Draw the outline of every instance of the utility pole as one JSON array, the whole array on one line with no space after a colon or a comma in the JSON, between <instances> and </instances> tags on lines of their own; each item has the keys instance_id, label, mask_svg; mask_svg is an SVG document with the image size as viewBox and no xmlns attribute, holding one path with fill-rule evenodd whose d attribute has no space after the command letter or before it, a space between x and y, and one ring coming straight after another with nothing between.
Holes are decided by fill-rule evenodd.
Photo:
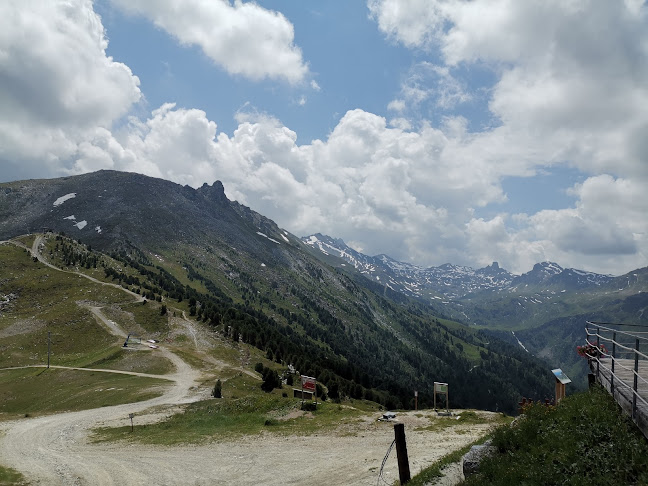
<instances>
[{"instance_id":1,"label":"utility pole","mask_svg":"<svg viewBox=\"0 0 648 486\"><path fill-rule=\"evenodd\" d=\"M48 349L47 366L48 370L50 367L50 362L51 344L51 331L48 331Z\"/></svg>"}]
</instances>

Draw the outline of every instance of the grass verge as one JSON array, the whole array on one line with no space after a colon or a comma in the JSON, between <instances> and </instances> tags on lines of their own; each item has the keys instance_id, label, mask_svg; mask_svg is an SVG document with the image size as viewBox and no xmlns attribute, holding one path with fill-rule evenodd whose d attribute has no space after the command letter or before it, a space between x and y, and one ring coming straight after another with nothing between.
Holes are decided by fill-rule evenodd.
<instances>
[{"instance_id":1,"label":"grass verge","mask_svg":"<svg viewBox=\"0 0 648 486\"><path fill-rule=\"evenodd\" d=\"M141 401L162 395L162 387L169 384L168 380L163 380L110 373L39 368L29 368L14 370L0 370L0 417L9 419L57 412L82 410L125 403Z\"/></svg>"},{"instance_id":2,"label":"grass verge","mask_svg":"<svg viewBox=\"0 0 648 486\"><path fill-rule=\"evenodd\" d=\"M0 465L0 486L24 486L29 485L22 474L12 469L4 467Z\"/></svg>"},{"instance_id":3,"label":"grass verge","mask_svg":"<svg viewBox=\"0 0 648 486\"><path fill-rule=\"evenodd\" d=\"M443 469L447 466L453 463L459 462L466 453L470 450L472 446L482 444L488 439L490 435L485 435L485 436L463 447L444 456L433 464L422 470L408 482L408 486L423 486L437 478L443 477Z\"/></svg>"},{"instance_id":4,"label":"grass verge","mask_svg":"<svg viewBox=\"0 0 648 486\"><path fill-rule=\"evenodd\" d=\"M227 440L247 435L254 435L262 433L273 433L291 435L308 435L342 427L352 427L367 411L364 406L360 408L347 405L325 402L318 405L317 410L310 412L300 411L301 400L281 396L285 389L263 394L259 387L259 382L246 375L242 375L230 379L223 383L223 393L226 398L204 400L187 405L183 412L172 416L164 422L135 426L134 433L130 433L130 427L106 428L95 429L93 440L98 441L124 440L167 445L185 443L201 443L216 440Z\"/></svg>"},{"instance_id":5,"label":"grass verge","mask_svg":"<svg viewBox=\"0 0 648 486\"><path fill-rule=\"evenodd\" d=\"M598 387L590 391L572 395L563 400L558 407L532 406L526 411L523 418L510 427L502 427L493 432L493 445L498 448L499 453L483 461L478 475L469 477L463 484L467 486L482 485L510 485L514 484L535 485L632 484L648 485L648 442L607 393Z\"/></svg>"}]
</instances>

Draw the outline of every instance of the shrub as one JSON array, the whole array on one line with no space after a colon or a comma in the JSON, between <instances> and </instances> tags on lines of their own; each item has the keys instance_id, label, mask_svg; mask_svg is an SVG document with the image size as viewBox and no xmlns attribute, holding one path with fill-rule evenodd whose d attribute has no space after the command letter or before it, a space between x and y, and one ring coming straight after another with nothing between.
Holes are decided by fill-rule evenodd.
<instances>
[{"instance_id":1,"label":"shrub","mask_svg":"<svg viewBox=\"0 0 648 486\"><path fill-rule=\"evenodd\" d=\"M220 379L218 379L216 383L212 392L212 396L215 398L222 398L222 384Z\"/></svg>"}]
</instances>

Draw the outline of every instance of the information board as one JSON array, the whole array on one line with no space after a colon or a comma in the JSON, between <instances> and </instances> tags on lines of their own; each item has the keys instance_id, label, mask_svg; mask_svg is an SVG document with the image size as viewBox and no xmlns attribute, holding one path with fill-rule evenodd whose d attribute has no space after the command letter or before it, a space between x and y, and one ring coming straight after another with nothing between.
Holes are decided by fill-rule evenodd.
<instances>
[{"instance_id":1,"label":"information board","mask_svg":"<svg viewBox=\"0 0 648 486\"><path fill-rule=\"evenodd\" d=\"M308 391L310 391L314 393L316 389L316 382L317 380L315 378L302 375L301 377L302 385L302 389Z\"/></svg>"}]
</instances>

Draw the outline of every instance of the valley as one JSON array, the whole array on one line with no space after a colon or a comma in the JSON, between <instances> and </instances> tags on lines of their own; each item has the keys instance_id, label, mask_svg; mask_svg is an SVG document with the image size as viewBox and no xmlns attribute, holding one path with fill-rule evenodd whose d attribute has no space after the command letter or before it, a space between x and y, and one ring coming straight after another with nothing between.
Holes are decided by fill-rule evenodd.
<instances>
[{"instance_id":1,"label":"valley","mask_svg":"<svg viewBox=\"0 0 648 486\"><path fill-rule=\"evenodd\" d=\"M553 263L538 264L530 273L515 277L495 264L479 270L449 265L425 270L381 256L365 256L326 236L299 239L263 216L226 198L219 182L196 189L136 174L102 171L73 177L8 183L0 193L0 370L1 467L8 467L41 484L176 484L179 473L183 484L212 484L216 481L273 484L299 484L304 475L294 461L308 463L314 474L333 484L361 484L375 480L381 460L394 435L391 423L376 420L387 410L397 410L398 420L406 423L412 467L415 471L472 442L516 412L520 396L543 401L553 395L551 367L563 367L579 386L584 365L573 352L587 315L643 320L645 273L639 269L631 280L562 269ZM301 374L317 378L318 409L304 411L292 391ZM445 419L432 412L434 381L450 383L450 404L458 416ZM46 370L48 335L51 340L51 368ZM393 457L384 470L395 478ZM134 413L132 432L128 417Z\"/></svg>"},{"instance_id":2,"label":"valley","mask_svg":"<svg viewBox=\"0 0 648 486\"><path fill-rule=\"evenodd\" d=\"M33 484L229 484L233 481L243 483L282 484L299 483L304 477L304 470L292 467L296 462L308 464L308 474L322 477L332 484L362 484L375 478L380 459L393 435L391 424L375 421L382 413L368 402L321 403L319 411L305 414L298 409L299 402L274 394L267 395L258 389L259 376L250 370L250 355L273 366L256 351L244 345L226 345L210 330L183 317L169 318L169 329L161 335L163 341L156 350L141 344L130 344L131 350L116 349L127 335L122 325L129 322L114 302L99 306L82 304L96 324L116 338L109 355L84 368L54 365L49 369L36 364L0 369L0 388L4 401L0 415L0 463L19 471ZM502 419L499 414L464 412L467 420L441 419L429 411L403 413L400 419L407 425L410 454L414 471L426 466L451 450L475 440ZM196 411L191 404L209 408L218 399L208 398L215 377L223 380L225 399L236 407L257 395L252 415L259 423L248 431L241 424L229 429L222 426L173 425L173 419ZM21 242L12 242L24 254L12 256L13 265L29 262L32 268L23 272L22 278L32 279L45 268L58 273L72 274L99 286L93 292L93 299L100 299L103 291L112 297L115 286L74 270L62 270L44 260L41 250L51 248L50 237L36 236L28 255ZM115 397L106 397L100 376L105 374L154 379L156 383L137 383L133 392L150 389L156 397L114 406ZM51 393L63 385L76 397L76 403L67 405L81 410L66 412L46 405L33 396L19 405L9 405L27 392L17 386L28 380L43 393ZM154 374L120 369L147 366L151 353L170 363L170 368ZM88 386L102 396L102 405L82 399L77 390ZM121 297L144 307L142 297L123 288ZM385 478L397 478L395 459L384 470ZM15 252L9 244L0 245L6 270L7 253ZM97 356L94 343L79 355ZM118 351L138 357L131 359L112 358ZM134 414L135 430L131 434L128 424L129 414ZM59 373L70 374L67 386L56 377ZM18 408L31 411L18 420L15 415ZM98 363L113 364L114 369L96 368ZM33 328L24 327L19 334L32 334ZM87 384L79 374L96 377ZM121 319L110 320L105 314L122 315ZM162 434L149 434L157 427L162 427ZM56 385L51 391L47 385L53 381ZM57 404L63 399L52 397ZM65 339L76 339L73 333Z\"/></svg>"}]
</instances>

